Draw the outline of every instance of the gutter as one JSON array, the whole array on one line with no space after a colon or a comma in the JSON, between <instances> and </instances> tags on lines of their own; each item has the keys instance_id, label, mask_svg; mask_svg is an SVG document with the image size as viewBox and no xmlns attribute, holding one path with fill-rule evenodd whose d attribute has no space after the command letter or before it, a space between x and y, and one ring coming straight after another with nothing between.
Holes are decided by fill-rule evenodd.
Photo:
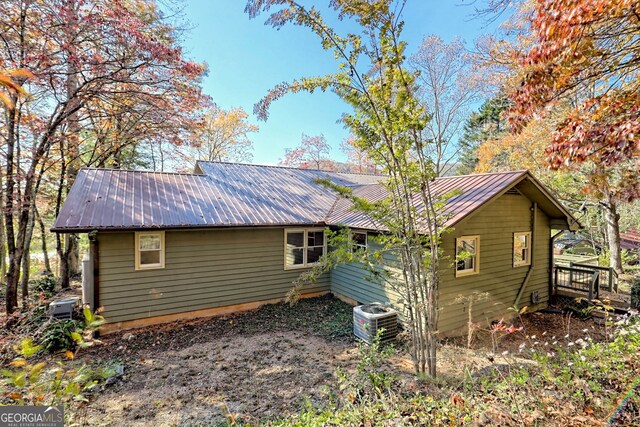
<instances>
[{"instance_id":1,"label":"gutter","mask_svg":"<svg viewBox=\"0 0 640 427\"><path fill-rule=\"evenodd\" d=\"M517 295L514 305L518 310L520 309L519 304L522 296L525 290L529 280L533 272L534 267L535 263L535 250L537 210L537 204L535 201L532 206L532 229L531 233L530 256L530 265L526 275Z\"/></svg>"},{"instance_id":2,"label":"gutter","mask_svg":"<svg viewBox=\"0 0 640 427\"><path fill-rule=\"evenodd\" d=\"M80 227L76 228L54 227L50 228L49 232L62 234L69 233L75 234L80 233L103 232L123 232L146 231L163 230L170 231L181 231L211 229L236 229L259 228L305 227L321 227L332 226L322 221L317 222L260 224L223 224L213 225L209 224L195 225L191 224L162 226L162 225L154 226L107 227Z\"/></svg>"}]
</instances>

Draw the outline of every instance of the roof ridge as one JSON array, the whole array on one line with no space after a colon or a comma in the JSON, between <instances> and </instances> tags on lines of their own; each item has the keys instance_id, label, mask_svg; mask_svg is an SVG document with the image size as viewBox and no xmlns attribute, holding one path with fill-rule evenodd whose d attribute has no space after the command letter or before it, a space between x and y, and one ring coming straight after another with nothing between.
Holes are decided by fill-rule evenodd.
<instances>
[{"instance_id":1,"label":"roof ridge","mask_svg":"<svg viewBox=\"0 0 640 427\"><path fill-rule=\"evenodd\" d=\"M110 168L88 167L81 167L80 170L89 170L104 171L115 172L138 173L158 174L171 175L182 175L186 176L207 177L207 174L197 174L189 172L162 171L144 170L120 169Z\"/></svg>"},{"instance_id":2,"label":"roof ridge","mask_svg":"<svg viewBox=\"0 0 640 427\"><path fill-rule=\"evenodd\" d=\"M344 196L337 194L333 203L327 212L323 219L325 223L329 223L328 222L332 214L336 208L338 203Z\"/></svg>"},{"instance_id":3,"label":"roof ridge","mask_svg":"<svg viewBox=\"0 0 640 427\"><path fill-rule=\"evenodd\" d=\"M291 170L295 170L330 173L359 175L364 176L386 177L387 175L356 172L348 172L332 171L328 170L307 168L295 167L280 165L256 164L240 162L215 161L201 160L196 160L196 164L199 163L227 164L229 165L252 166L270 168L274 168Z\"/></svg>"},{"instance_id":4,"label":"roof ridge","mask_svg":"<svg viewBox=\"0 0 640 427\"><path fill-rule=\"evenodd\" d=\"M522 170L495 172L476 173L460 175L442 176L436 177L435 180L448 179L467 177L473 176L475 177L479 176L498 175L514 174L521 173L529 173L529 170L523 168Z\"/></svg>"}]
</instances>

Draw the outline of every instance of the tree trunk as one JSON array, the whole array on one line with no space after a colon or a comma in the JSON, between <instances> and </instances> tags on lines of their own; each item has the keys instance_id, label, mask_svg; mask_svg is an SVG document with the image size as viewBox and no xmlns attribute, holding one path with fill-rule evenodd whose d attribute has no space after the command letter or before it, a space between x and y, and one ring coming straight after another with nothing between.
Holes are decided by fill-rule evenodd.
<instances>
[{"instance_id":1,"label":"tree trunk","mask_svg":"<svg viewBox=\"0 0 640 427\"><path fill-rule=\"evenodd\" d=\"M66 234L65 237L65 252L68 252L67 260L69 275L70 279L77 277L80 273L79 251L78 238L76 234Z\"/></svg>"},{"instance_id":2,"label":"tree trunk","mask_svg":"<svg viewBox=\"0 0 640 427\"><path fill-rule=\"evenodd\" d=\"M44 268L44 272L49 275L52 273L50 261L48 254L48 251L46 237L46 228L43 220L39 213L36 207L35 213L36 219L38 222L41 234L41 241L43 256Z\"/></svg>"},{"instance_id":3,"label":"tree trunk","mask_svg":"<svg viewBox=\"0 0 640 427\"><path fill-rule=\"evenodd\" d=\"M4 216L0 214L0 281L3 281L7 272L6 247L6 240L7 240L4 223ZM0 197L0 212L4 212L4 197ZM2 178L0 175L0 188L2 188Z\"/></svg>"},{"instance_id":4,"label":"tree trunk","mask_svg":"<svg viewBox=\"0 0 640 427\"><path fill-rule=\"evenodd\" d=\"M68 260L61 247L61 240L59 236L58 238L59 245L57 250L59 262L59 283L62 289L70 288L69 287L70 282L69 279Z\"/></svg>"},{"instance_id":5,"label":"tree trunk","mask_svg":"<svg viewBox=\"0 0 640 427\"><path fill-rule=\"evenodd\" d=\"M77 175L81 161L80 156L79 139L80 127L78 113L75 112L69 115L67 122L67 131L66 135L67 148L66 153L68 157L66 173L66 189L65 194L70 189ZM79 249L76 236L68 234L65 237L66 270L64 274L68 275L65 281L67 284L71 278L76 276L80 273L79 258ZM72 60L67 63L68 73L66 82L67 96L67 100L77 102L75 95L78 89L78 71L76 65ZM78 5L75 0L69 1L69 8L74 15L70 19L70 29L77 21ZM77 48L76 44L75 35L71 29L69 35L69 50L70 54L74 54Z\"/></svg>"},{"instance_id":6,"label":"tree trunk","mask_svg":"<svg viewBox=\"0 0 640 427\"><path fill-rule=\"evenodd\" d=\"M11 109L6 112L6 130L7 134L6 141L6 178L4 200L4 223L6 227L6 238L9 258L6 276L6 311L7 315L11 314L18 306L18 295L17 288L21 254L17 253L22 250L21 245L16 245L14 222L15 173L15 147L16 143L15 126L15 110ZM11 100L15 103L15 97Z\"/></svg>"},{"instance_id":7,"label":"tree trunk","mask_svg":"<svg viewBox=\"0 0 640 427\"><path fill-rule=\"evenodd\" d=\"M604 210L605 226L610 258L610 267L612 267L617 274L623 274L620 238L620 233L619 222L620 216L617 212L617 203L610 194L607 193L605 199L602 203Z\"/></svg>"},{"instance_id":8,"label":"tree trunk","mask_svg":"<svg viewBox=\"0 0 640 427\"><path fill-rule=\"evenodd\" d=\"M28 214L30 215L25 238L24 243L22 266L21 282L22 298L23 302L25 302L28 296L29 292L29 288L28 284L30 277L30 247L35 223L34 218L34 205Z\"/></svg>"}]
</instances>

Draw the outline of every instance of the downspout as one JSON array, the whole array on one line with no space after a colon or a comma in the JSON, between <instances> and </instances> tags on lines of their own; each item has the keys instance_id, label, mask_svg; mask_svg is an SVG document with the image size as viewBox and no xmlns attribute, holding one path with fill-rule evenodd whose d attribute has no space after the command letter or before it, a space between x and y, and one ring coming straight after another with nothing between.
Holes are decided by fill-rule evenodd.
<instances>
[{"instance_id":1,"label":"downspout","mask_svg":"<svg viewBox=\"0 0 640 427\"><path fill-rule=\"evenodd\" d=\"M554 274L555 262L554 245L556 238L562 234L567 230L561 230L555 234L551 236L550 242L549 275L549 294L550 298L553 294L554 288Z\"/></svg>"},{"instance_id":2,"label":"downspout","mask_svg":"<svg viewBox=\"0 0 640 427\"><path fill-rule=\"evenodd\" d=\"M535 263L535 249L536 231L537 209L537 204L535 201L532 206L532 219L530 251L530 260L531 260L529 268L522 284L520 288L513 306L520 310L519 304L522 296L525 290L529 280L533 272L534 267Z\"/></svg>"},{"instance_id":3,"label":"downspout","mask_svg":"<svg viewBox=\"0 0 640 427\"><path fill-rule=\"evenodd\" d=\"M93 306L95 311L100 307L99 300L99 245L97 237L97 233L98 232L94 231L90 233L89 232L88 236L90 244L89 251L90 249L90 258L92 262L93 276Z\"/></svg>"}]
</instances>

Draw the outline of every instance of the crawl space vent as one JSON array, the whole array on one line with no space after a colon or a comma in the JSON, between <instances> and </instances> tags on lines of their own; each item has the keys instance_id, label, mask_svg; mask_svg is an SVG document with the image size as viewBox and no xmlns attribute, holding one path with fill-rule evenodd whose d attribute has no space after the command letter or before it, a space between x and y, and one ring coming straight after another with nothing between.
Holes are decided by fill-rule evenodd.
<instances>
[{"instance_id":1,"label":"crawl space vent","mask_svg":"<svg viewBox=\"0 0 640 427\"><path fill-rule=\"evenodd\" d=\"M398 333L398 326L397 311L378 302L354 307L353 311L354 329L355 336L370 344L376 336L379 330L383 329L380 342L394 341Z\"/></svg>"}]
</instances>

